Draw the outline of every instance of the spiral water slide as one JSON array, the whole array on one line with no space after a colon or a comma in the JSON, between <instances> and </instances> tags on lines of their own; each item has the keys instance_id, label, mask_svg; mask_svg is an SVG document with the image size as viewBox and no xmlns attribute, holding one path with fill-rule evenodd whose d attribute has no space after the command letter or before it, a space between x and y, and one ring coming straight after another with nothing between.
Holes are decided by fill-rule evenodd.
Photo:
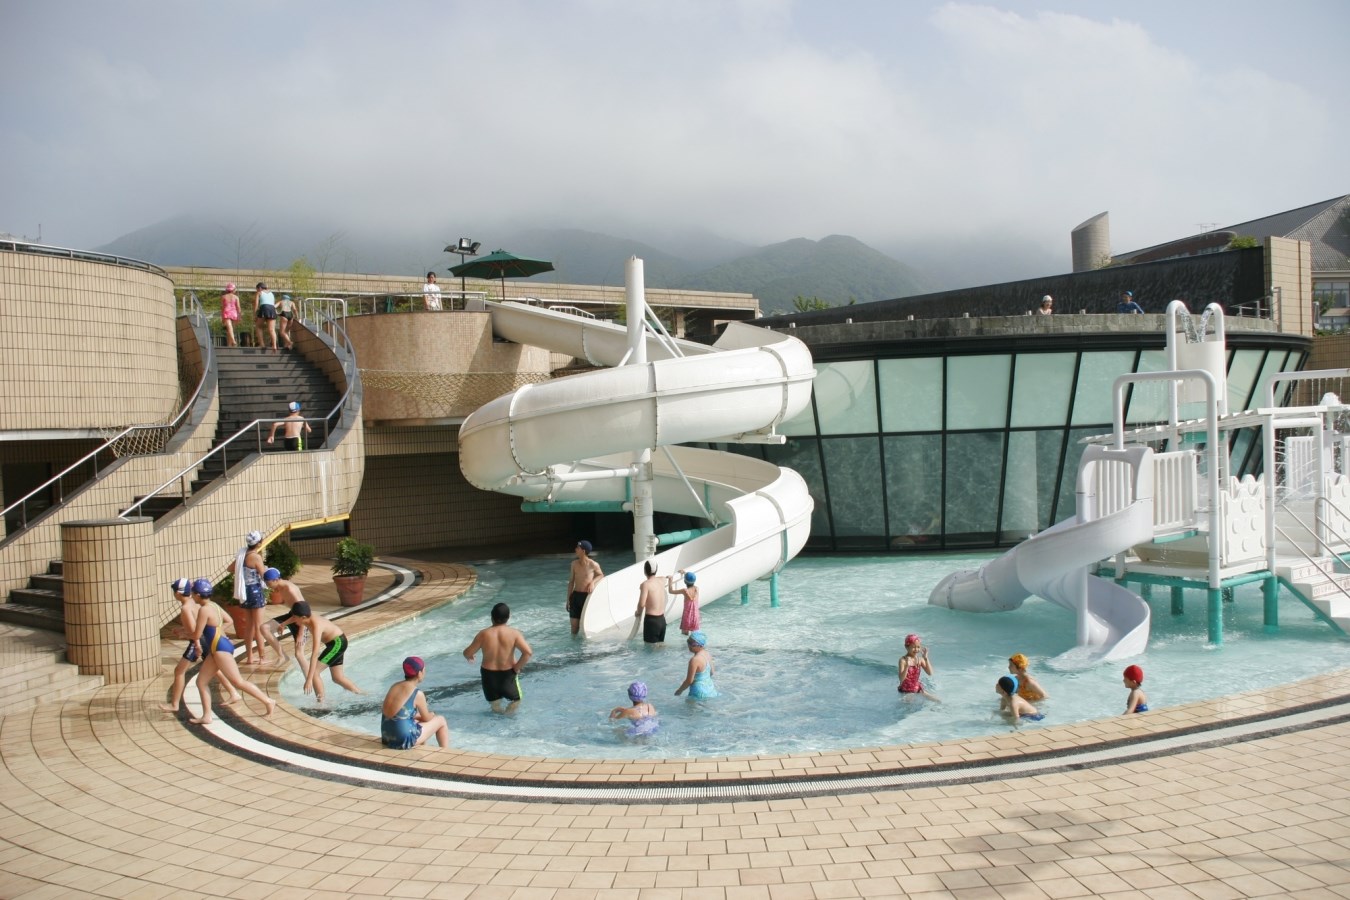
<instances>
[{"instance_id":1,"label":"spiral water slide","mask_svg":"<svg viewBox=\"0 0 1350 900\"><path fill-rule=\"evenodd\" d=\"M648 336L645 364L629 364L629 337L624 327L538 307L509 302L486 304L496 336L580 358L608 368L526 387L488 403L469 416L459 430L460 466L467 480L478 488L554 504L631 505L635 455L651 448L652 505L655 510L708 519L713 530L655 555L659 575L683 569L696 572L704 604L776 571L799 552L809 535L813 504L806 485L797 472L740 454L678 446L689 442L759 442L809 403L814 368L806 345L787 335L733 322L714 346ZM584 635L626 634L633 623L639 585L645 577L640 563L608 572L589 597L580 622ZM681 597L671 594L666 613L670 617Z\"/></svg>"},{"instance_id":2,"label":"spiral water slide","mask_svg":"<svg viewBox=\"0 0 1350 900\"><path fill-rule=\"evenodd\" d=\"M1078 515L1035 535L978 569L950 573L930 593L929 604L977 613L1016 610L1028 596L1037 595L1077 614L1077 652L1069 654L1084 661L1125 659L1145 652L1150 634L1150 610L1145 600L1127 588L1089 573L1088 566L1153 538L1152 452L1145 448L1118 450L1090 446L1083 456L1078 479ZM1098 496L1104 492L1093 476L1092 467L1115 462L1119 486L1116 502ZM1103 515L1096 514L1100 506L1110 507Z\"/></svg>"}]
</instances>

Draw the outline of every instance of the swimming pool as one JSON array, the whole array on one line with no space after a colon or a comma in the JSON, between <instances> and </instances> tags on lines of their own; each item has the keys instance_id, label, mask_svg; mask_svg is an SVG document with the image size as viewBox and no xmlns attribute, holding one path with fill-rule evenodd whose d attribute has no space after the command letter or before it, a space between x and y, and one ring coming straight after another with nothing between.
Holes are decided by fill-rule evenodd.
<instances>
[{"instance_id":1,"label":"swimming pool","mask_svg":"<svg viewBox=\"0 0 1350 900\"><path fill-rule=\"evenodd\" d=\"M1039 704L1049 726L1121 713L1127 695L1119 677L1124 661L1075 670L1052 659L1073 647L1073 614L1037 599L1010 613L970 614L928 606L928 591L949 570L974 566L989 555L795 559L780 576L781 608L770 608L767 583L752 584L748 606L732 595L703 607L703 624L715 662L719 699L700 703L673 696L689 659L676 623L670 626L666 645L650 648L636 642L572 639L563 605L570 557L475 563L479 583L460 600L418 619L355 640L347 658L346 673L369 694L355 697L329 684L327 708L300 693L302 680L293 672L282 681L282 694L290 703L343 727L378 735L380 701L406 655L421 655L428 665L424 687L432 710L448 717L455 747L486 752L559 758L674 758L774 754L923 742L1004 733L1012 727L996 714L995 684L1012 652L1024 652L1051 699ZM1296 600L1282 594L1280 632L1264 633L1259 585L1239 589L1224 611L1225 647L1207 646L1203 596L1188 592L1186 615L1173 617L1165 589L1153 603L1153 636L1148 653L1134 661L1145 668L1150 705L1163 707L1281 684L1350 665L1350 645ZM520 679L526 697L513 717L492 714L480 693L478 667L460 656L497 601L505 601L536 654ZM919 632L930 649L936 676L928 683L941 704L896 694L896 662L908 632ZM647 682L662 723L657 735L632 740L606 719L610 708L628 703L624 689L633 679Z\"/></svg>"}]
</instances>

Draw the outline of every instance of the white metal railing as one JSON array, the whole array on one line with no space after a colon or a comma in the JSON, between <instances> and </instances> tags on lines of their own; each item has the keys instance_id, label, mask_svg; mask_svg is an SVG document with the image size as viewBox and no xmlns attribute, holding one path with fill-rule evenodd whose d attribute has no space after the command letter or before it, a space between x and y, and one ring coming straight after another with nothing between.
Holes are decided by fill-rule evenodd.
<instances>
[{"instance_id":1,"label":"white metal railing","mask_svg":"<svg viewBox=\"0 0 1350 900\"><path fill-rule=\"evenodd\" d=\"M235 458L235 462L250 455L263 452L262 427L287 422L295 422L295 418L268 418L253 420L122 512L118 517L124 519L133 516L150 500L163 494L174 484L178 484L178 499L185 504L191 494L191 475L195 475L206 462L219 454L224 470L229 470L229 451L232 445L237 453L244 447L246 438L251 432L256 442ZM346 377L346 388L331 411L323 417L306 417L301 420L307 423L320 423L323 428L325 449L333 433L343 425L348 402L359 385L359 377L354 350L345 329L322 308L311 308L312 317L306 322L315 334L328 333L333 340L335 350L343 364Z\"/></svg>"},{"instance_id":2,"label":"white metal railing","mask_svg":"<svg viewBox=\"0 0 1350 900\"><path fill-rule=\"evenodd\" d=\"M197 402L214 365L214 350L208 327L201 375L191 395L177 414L167 423L133 425L122 430L95 449L70 465L27 494L5 508L0 514L0 521L11 523L11 515L18 512L16 527L5 538L9 538L28 527L29 505L34 499L52 489L56 490L52 508L65 502L65 481L77 470L92 462L93 475L82 480L76 490L101 477L106 471L100 472L98 458L106 451L135 434L162 431L166 440L175 431ZM207 327L207 319L195 294L189 291L180 300L180 307L189 321L200 327ZM117 456L117 460L150 453L133 453Z\"/></svg>"},{"instance_id":3,"label":"white metal railing","mask_svg":"<svg viewBox=\"0 0 1350 900\"><path fill-rule=\"evenodd\" d=\"M58 247L20 240L0 240L0 250L108 264L137 269L168 277L164 269L148 262L115 255Z\"/></svg>"},{"instance_id":4,"label":"white metal railing","mask_svg":"<svg viewBox=\"0 0 1350 900\"><path fill-rule=\"evenodd\" d=\"M546 308L552 311L566 313L576 316L591 319L596 319L596 316L592 313L575 306L567 305L551 305Z\"/></svg>"}]
</instances>

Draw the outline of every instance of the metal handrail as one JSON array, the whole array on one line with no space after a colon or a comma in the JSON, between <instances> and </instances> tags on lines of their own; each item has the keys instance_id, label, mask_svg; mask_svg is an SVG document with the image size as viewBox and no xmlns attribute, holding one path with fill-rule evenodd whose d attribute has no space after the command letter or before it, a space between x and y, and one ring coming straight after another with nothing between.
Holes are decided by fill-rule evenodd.
<instances>
[{"instance_id":1,"label":"metal handrail","mask_svg":"<svg viewBox=\"0 0 1350 900\"><path fill-rule=\"evenodd\" d=\"M206 343L206 355L198 382L193 392L177 415L167 423L134 425L128 427L24 496L0 511L0 520L6 520L17 507L20 511L19 531L28 527L27 502L55 484L57 488L57 506L66 501L61 486L64 478L76 469L93 459L95 469L93 479L100 478L97 463L97 456L133 432L161 429L173 431L193 408L206 384L214 359L213 343L208 332ZM198 324L206 325L206 317L196 294L189 293L180 300L180 308L188 308L192 311L183 314L190 319L195 318Z\"/></svg>"},{"instance_id":2,"label":"metal handrail","mask_svg":"<svg viewBox=\"0 0 1350 900\"><path fill-rule=\"evenodd\" d=\"M147 271L167 277L167 271L155 265L144 261L115 255L46 245L28 241L7 239L0 241L0 250L6 250L41 255L112 264Z\"/></svg>"},{"instance_id":3,"label":"metal handrail","mask_svg":"<svg viewBox=\"0 0 1350 900\"><path fill-rule=\"evenodd\" d=\"M228 446L250 431L256 431L257 439L256 453L262 453L261 426L296 421L293 417L255 419L137 501L119 514L119 518L127 519L147 502L157 496L175 482L179 482L181 502L186 503L190 493L186 475L193 473L219 452L225 469L229 468L227 456L224 452ZM346 332L335 320L321 309L312 320L319 327L311 329L318 335L325 324L332 328L334 345L338 346L341 337L341 348L347 355L347 365L343 368L349 368L346 387L333 409L324 417L306 417L300 420L307 423L323 421L324 425L324 441L326 445L333 429L329 426L334 416L342 412L359 377L355 364L354 349Z\"/></svg>"},{"instance_id":4,"label":"metal handrail","mask_svg":"<svg viewBox=\"0 0 1350 900\"><path fill-rule=\"evenodd\" d=\"M1288 506L1285 500L1280 505L1298 524L1311 534L1315 542L1323 548L1339 558L1338 554L1318 535L1314 529L1302 521ZM1319 562L1305 551L1295 539L1276 523L1275 530L1288 541L1293 548L1310 564L1317 566ZM1323 572L1329 582L1349 600L1350 592L1337 580ZM1314 512L1314 518L1324 525L1326 524ZM1344 539L1337 535L1335 536L1344 543Z\"/></svg>"}]
</instances>

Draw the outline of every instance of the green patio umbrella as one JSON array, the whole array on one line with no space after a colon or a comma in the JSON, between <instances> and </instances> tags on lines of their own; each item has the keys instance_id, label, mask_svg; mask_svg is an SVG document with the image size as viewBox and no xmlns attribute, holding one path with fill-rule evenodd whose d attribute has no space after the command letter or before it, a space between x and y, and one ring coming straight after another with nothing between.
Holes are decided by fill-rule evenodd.
<instances>
[{"instance_id":1,"label":"green patio umbrella","mask_svg":"<svg viewBox=\"0 0 1350 900\"><path fill-rule=\"evenodd\" d=\"M527 278L537 274L554 270L553 264L548 261L518 257L499 248L488 255L453 266L449 270L454 276L490 279L500 279L502 283L502 299L505 300L505 279L510 278Z\"/></svg>"}]
</instances>

